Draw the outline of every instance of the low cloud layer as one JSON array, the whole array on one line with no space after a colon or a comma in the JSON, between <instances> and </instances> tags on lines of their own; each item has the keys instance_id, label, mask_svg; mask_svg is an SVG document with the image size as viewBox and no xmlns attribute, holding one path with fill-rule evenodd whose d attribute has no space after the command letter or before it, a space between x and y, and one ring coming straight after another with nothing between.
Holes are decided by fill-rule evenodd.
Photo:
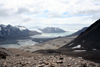
<instances>
[{"instance_id":1,"label":"low cloud layer","mask_svg":"<svg viewBox=\"0 0 100 67\"><path fill-rule=\"evenodd\" d=\"M1 24L5 24L20 25L27 26L25 27L31 28L35 26L54 26L62 24L62 25L65 24L85 24L89 25L93 23L95 21L100 18L100 0L0 0L0 20Z\"/></svg>"}]
</instances>

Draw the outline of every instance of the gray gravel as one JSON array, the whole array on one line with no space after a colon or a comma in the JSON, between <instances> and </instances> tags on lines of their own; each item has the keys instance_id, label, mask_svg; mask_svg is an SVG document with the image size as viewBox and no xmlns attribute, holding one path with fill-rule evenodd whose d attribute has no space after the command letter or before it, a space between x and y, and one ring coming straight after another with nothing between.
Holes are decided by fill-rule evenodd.
<instances>
[{"instance_id":1,"label":"gray gravel","mask_svg":"<svg viewBox=\"0 0 100 67\"><path fill-rule=\"evenodd\" d=\"M76 58L72 57L69 57L65 55L48 55L50 56L44 55L35 55L31 57L17 56L11 56L6 58L8 59L0 59L0 67L100 67L99 63L97 63L90 61L84 60L80 57Z\"/></svg>"}]
</instances>

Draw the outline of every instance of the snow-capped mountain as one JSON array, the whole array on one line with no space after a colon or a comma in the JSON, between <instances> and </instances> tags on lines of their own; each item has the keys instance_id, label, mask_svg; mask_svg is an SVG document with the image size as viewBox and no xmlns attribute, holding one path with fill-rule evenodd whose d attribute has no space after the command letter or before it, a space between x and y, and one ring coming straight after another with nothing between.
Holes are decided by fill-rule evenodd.
<instances>
[{"instance_id":1,"label":"snow-capped mountain","mask_svg":"<svg viewBox=\"0 0 100 67\"><path fill-rule=\"evenodd\" d=\"M43 29L38 29L40 30L44 33L58 33L67 32L65 31L64 30L57 27L47 27Z\"/></svg>"},{"instance_id":2,"label":"snow-capped mountain","mask_svg":"<svg viewBox=\"0 0 100 67\"><path fill-rule=\"evenodd\" d=\"M83 32L74 40L68 44L60 48L61 49L65 49L63 48L67 49L65 48L71 48L76 47L80 45L81 46L77 49L81 49L92 50L100 50L100 19L98 20L93 24L89 27Z\"/></svg>"},{"instance_id":3,"label":"snow-capped mountain","mask_svg":"<svg viewBox=\"0 0 100 67\"><path fill-rule=\"evenodd\" d=\"M18 26L4 25L0 25L0 37L7 38L13 38L18 37L27 36L39 34L37 31L31 31L26 28L23 26Z\"/></svg>"},{"instance_id":4,"label":"snow-capped mountain","mask_svg":"<svg viewBox=\"0 0 100 67\"><path fill-rule=\"evenodd\" d=\"M18 27L21 31L26 30L28 29L23 26L16 26L17 29Z\"/></svg>"}]
</instances>

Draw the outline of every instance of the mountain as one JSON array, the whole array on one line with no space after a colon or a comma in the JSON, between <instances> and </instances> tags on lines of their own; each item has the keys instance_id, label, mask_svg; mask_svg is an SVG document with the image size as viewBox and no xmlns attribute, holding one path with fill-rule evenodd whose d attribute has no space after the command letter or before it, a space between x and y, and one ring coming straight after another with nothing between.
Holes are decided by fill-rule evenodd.
<instances>
[{"instance_id":1,"label":"mountain","mask_svg":"<svg viewBox=\"0 0 100 67\"><path fill-rule=\"evenodd\" d=\"M74 36L79 35L87 29L89 27L85 27L72 34L67 36L67 37L70 36Z\"/></svg>"},{"instance_id":2,"label":"mountain","mask_svg":"<svg viewBox=\"0 0 100 67\"><path fill-rule=\"evenodd\" d=\"M11 38L20 37L34 35L39 34L41 34L36 31L31 31L26 28L23 26L18 26L4 25L0 25L0 40L7 38Z\"/></svg>"},{"instance_id":3,"label":"mountain","mask_svg":"<svg viewBox=\"0 0 100 67\"><path fill-rule=\"evenodd\" d=\"M83 32L75 39L73 41L66 45L60 48L61 49L65 49L63 48L67 49L66 48L76 49L80 49L93 50L100 50L100 19L98 20L89 27Z\"/></svg>"},{"instance_id":4,"label":"mountain","mask_svg":"<svg viewBox=\"0 0 100 67\"><path fill-rule=\"evenodd\" d=\"M58 33L67 32L62 29L55 27L47 27L43 29L38 29L44 33Z\"/></svg>"}]
</instances>

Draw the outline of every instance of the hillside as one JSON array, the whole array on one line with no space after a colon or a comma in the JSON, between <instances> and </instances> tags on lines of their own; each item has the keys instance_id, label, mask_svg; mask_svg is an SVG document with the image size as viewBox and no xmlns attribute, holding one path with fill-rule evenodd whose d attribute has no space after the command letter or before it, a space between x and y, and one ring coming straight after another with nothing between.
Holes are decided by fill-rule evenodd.
<instances>
[{"instance_id":1,"label":"hillside","mask_svg":"<svg viewBox=\"0 0 100 67\"><path fill-rule=\"evenodd\" d=\"M87 29L89 27L85 27L72 34L67 36L67 37L72 36L79 35Z\"/></svg>"},{"instance_id":2,"label":"hillside","mask_svg":"<svg viewBox=\"0 0 100 67\"><path fill-rule=\"evenodd\" d=\"M1 59L6 59L6 56L11 56L15 55L8 50L4 48L0 47L0 59L3 58Z\"/></svg>"},{"instance_id":3,"label":"hillside","mask_svg":"<svg viewBox=\"0 0 100 67\"><path fill-rule=\"evenodd\" d=\"M83 32L74 40L68 44L62 47L63 48L76 48L74 47L88 50L100 50L100 19L98 20L89 27Z\"/></svg>"}]
</instances>

